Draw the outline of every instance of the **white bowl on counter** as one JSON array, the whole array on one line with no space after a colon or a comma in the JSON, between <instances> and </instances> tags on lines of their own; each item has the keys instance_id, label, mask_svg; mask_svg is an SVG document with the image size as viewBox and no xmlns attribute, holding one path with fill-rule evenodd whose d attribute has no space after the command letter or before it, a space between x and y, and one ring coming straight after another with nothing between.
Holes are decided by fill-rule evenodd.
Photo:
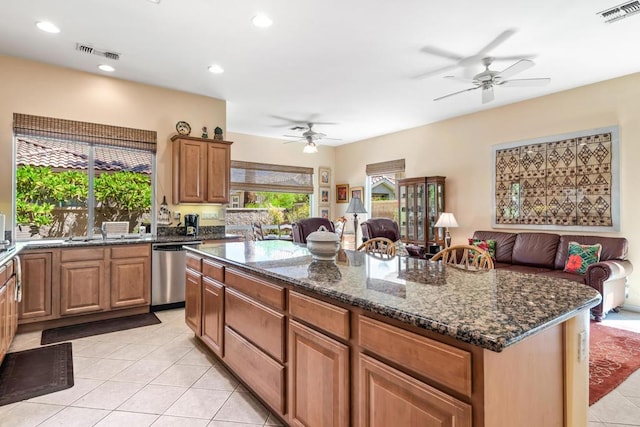
<instances>
[{"instance_id":1,"label":"white bowl on counter","mask_svg":"<svg viewBox=\"0 0 640 427\"><path fill-rule=\"evenodd\" d=\"M307 248L315 260L324 260L329 261L334 260L341 246L339 238L337 234L327 230L325 226L320 226L318 230L309 234L307 237Z\"/></svg>"}]
</instances>

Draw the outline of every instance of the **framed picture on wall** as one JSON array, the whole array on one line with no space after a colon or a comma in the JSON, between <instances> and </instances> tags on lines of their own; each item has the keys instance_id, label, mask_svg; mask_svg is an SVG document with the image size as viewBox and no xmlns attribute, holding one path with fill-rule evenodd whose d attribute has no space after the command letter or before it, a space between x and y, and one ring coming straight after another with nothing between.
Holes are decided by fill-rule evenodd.
<instances>
[{"instance_id":1,"label":"framed picture on wall","mask_svg":"<svg viewBox=\"0 0 640 427\"><path fill-rule=\"evenodd\" d=\"M320 213L320 217L328 219L332 218L331 217L331 212L330 207L320 207L319 211Z\"/></svg>"},{"instance_id":2,"label":"framed picture on wall","mask_svg":"<svg viewBox=\"0 0 640 427\"><path fill-rule=\"evenodd\" d=\"M337 185L336 186L336 203L348 203L349 199L349 185L347 184L339 184Z\"/></svg>"},{"instance_id":3,"label":"framed picture on wall","mask_svg":"<svg viewBox=\"0 0 640 427\"><path fill-rule=\"evenodd\" d=\"M331 169L327 167L319 167L318 170L318 185L321 186L325 185L330 187L331 183Z\"/></svg>"},{"instance_id":4,"label":"framed picture on wall","mask_svg":"<svg viewBox=\"0 0 640 427\"><path fill-rule=\"evenodd\" d=\"M319 186L320 200L320 204L329 204L330 202L330 187L325 187L321 186L320 188Z\"/></svg>"},{"instance_id":5,"label":"framed picture on wall","mask_svg":"<svg viewBox=\"0 0 640 427\"><path fill-rule=\"evenodd\" d=\"M360 198L364 205L364 188L362 187L352 187L350 190L350 198Z\"/></svg>"}]
</instances>

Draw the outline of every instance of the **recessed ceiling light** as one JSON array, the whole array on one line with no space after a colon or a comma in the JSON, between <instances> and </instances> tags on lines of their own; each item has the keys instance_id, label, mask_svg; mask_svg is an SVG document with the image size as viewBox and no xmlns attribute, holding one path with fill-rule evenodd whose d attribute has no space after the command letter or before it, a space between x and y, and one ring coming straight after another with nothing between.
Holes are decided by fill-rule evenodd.
<instances>
[{"instance_id":1,"label":"recessed ceiling light","mask_svg":"<svg viewBox=\"0 0 640 427\"><path fill-rule=\"evenodd\" d=\"M267 15L262 14L258 14L252 18L252 22L254 26L261 28L266 28L271 26L273 22Z\"/></svg>"},{"instance_id":2,"label":"recessed ceiling light","mask_svg":"<svg viewBox=\"0 0 640 427\"><path fill-rule=\"evenodd\" d=\"M212 65L208 67L209 72L210 72L214 74L220 74L224 73L224 69L221 66L217 65Z\"/></svg>"},{"instance_id":3,"label":"recessed ceiling light","mask_svg":"<svg viewBox=\"0 0 640 427\"><path fill-rule=\"evenodd\" d=\"M36 21L36 26L41 30L50 33L59 33L60 29L54 24L50 22L44 21L38 21L37 23Z\"/></svg>"},{"instance_id":4,"label":"recessed ceiling light","mask_svg":"<svg viewBox=\"0 0 640 427\"><path fill-rule=\"evenodd\" d=\"M150 2L155 4L159 4L161 0L147 0Z\"/></svg>"},{"instance_id":5,"label":"recessed ceiling light","mask_svg":"<svg viewBox=\"0 0 640 427\"><path fill-rule=\"evenodd\" d=\"M115 70L115 68L107 64L102 64L98 66L99 69L106 72L114 72Z\"/></svg>"}]
</instances>

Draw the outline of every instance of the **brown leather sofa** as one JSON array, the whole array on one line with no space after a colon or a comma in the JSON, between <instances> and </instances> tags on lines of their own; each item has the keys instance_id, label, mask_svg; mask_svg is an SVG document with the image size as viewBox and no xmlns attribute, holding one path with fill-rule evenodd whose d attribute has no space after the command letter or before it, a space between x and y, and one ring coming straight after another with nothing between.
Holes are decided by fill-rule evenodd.
<instances>
[{"instance_id":1,"label":"brown leather sofa","mask_svg":"<svg viewBox=\"0 0 640 427\"><path fill-rule=\"evenodd\" d=\"M583 283L599 291L602 296L602 302L591 310L592 314L597 321L601 321L609 310L616 310L624 304L626 296L626 278L633 270L631 263L626 259L627 251L627 240L623 238L606 237L579 235L562 235L547 233L513 233L493 231L476 231L473 236L477 240L496 240L495 268L502 268L523 273L540 274L566 279ZM583 244L591 244L600 243L602 247L600 262L590 265L584 275L564 272L568 249L568 244L571 240Z\"/></svg>"},{"instance_id":2,"label":"brown leather sofa","mask_svg":"<svg viewBox=\"0 0 640 427\"><path fill-rule=\"evenodd\" d=\"M324 226L328 231L335 232L335 228L333 223L329 219L320 217L312 217L310 218L302 219L292 224L292 234L294 242L302 243L306 243L306 239L309 234L313 232L317 231L320 226Z\"/></svg>"},{"instance_id":3,"label":"brown leather sofa","mask_svg":"<svg viewBox=\"0 0 640 427\"><path fill-rule=\"evenodd\" d=\"M380 217L381 218L372 218L361 223L362 237L363 241L378 237L382 237L387 238L394 242L400 240L400 233L398 224L393 219Z\"/></svg>"}]
</instances>

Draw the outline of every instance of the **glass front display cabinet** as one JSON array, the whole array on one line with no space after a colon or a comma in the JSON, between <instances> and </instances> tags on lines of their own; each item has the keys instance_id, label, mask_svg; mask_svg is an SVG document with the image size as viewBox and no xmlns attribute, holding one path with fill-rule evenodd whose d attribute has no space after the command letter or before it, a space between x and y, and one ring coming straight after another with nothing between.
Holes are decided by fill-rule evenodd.
<instances>
[{"instance_id":1,"label":"glass front display cabinet","mask_svg":"<svg viewBox=\"0 0 640 427\"><path fill-rule=\"evenodd\" d=\"M418 245L427 248L434 245L439 246L444 246L444 231L434 226L440 215L445 210L445 177L437 176L433 177L407 178L398 180L398 213L400 233L402 241L408 244Z\"/></svg>"}]
</instances>

